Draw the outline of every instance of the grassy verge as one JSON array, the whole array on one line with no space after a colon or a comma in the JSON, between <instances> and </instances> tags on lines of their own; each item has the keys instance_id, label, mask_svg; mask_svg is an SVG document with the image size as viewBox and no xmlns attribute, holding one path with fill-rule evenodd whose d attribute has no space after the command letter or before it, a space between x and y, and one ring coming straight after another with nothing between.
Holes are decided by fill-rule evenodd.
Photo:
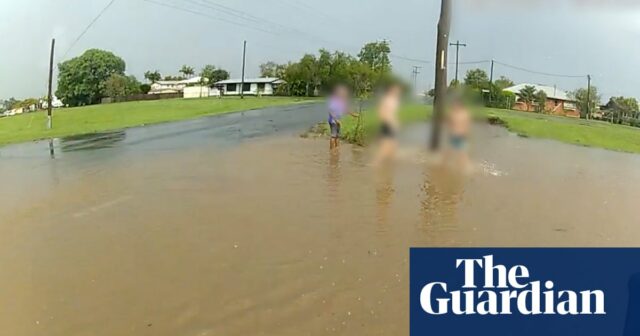
<instances>
[{"instance_id":1,"label":"grassy verge","mask_svg":"<svg viewBox=\"0 0 640 336\"><path fill-rule=\"evenodd\" d=\"M51 131L46 129L46 112L41 111L0 119L0 145L50 138L93 133L104 131L164 122L183 120L202 116L219 114L310 101L302 98L274 97L248 97L243 100L236 98L226 98L180 99L132 102L89 106L54 110L54 127Z\"/></svg>"},{"instance_id":2,"label":"grassy verge","mask_svg":"<svg viewBox=\"0 0 640 336\"><path fill-rule=\"evenodd\" d=\"M627 126L610 124L605 122L584 120L508 110L482 108L477 111L477 117L503 126L513 132L525 137L550 139L577 145L602 148L610 150L633 153L640 153L640 129ZM346 117L343 122L343 139L354 144L365 145L378 132L377 120L374 113L365 112L360 124L356 118ZM431 116L432 106L415 105L403 108L400 112L401 120L405 123L425 121ZM309 132L319 134L328 134L328 128L325 122L316 126Z\"/></svg>"},{"instance_id":3,"label":"grassy verge","mask_svg":"<svg viewBox=\"0 0 640 336\"><path fill-rule=\"evenodd\" d=\"M633 153L640 153L640 129L621 125L617 125L599 121L592 121L515 111L492 109L484 109L480 112L501 123L509 130L522 136L550 139L572 144L593 147L597 147L617 151Z\"/></svg>"}]
</instances>

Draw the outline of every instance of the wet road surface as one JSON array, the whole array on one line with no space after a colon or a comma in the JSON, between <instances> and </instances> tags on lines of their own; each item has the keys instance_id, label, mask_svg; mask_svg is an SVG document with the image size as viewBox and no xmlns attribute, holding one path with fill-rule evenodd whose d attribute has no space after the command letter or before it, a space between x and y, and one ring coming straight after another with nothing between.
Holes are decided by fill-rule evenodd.
<instances>
[{"instance_id":1,"label":"wet road surface","mask_svg":"<svg viewBox=\"0 0 640 336\"><path fill-rule=\"evenodd\" d=\"M404 139L412 145L394 169L376 171L369 167L371 151L344 145L338 155L327 153L327 141L300 139L296 134L324 116L321 107L307 106L304 125L293 120L296 109L277 117L278 112L250 112L248 125L237 115L186 122L175 128L170 124L103 137L97 149L88 138L56 141L53 160L49 158L46 142L1 150L0 270L0 334L14 335L400 335L408 333L408 248L414 246L640 246L640 228L637 224L637 203L640 198L640 156L521 138L496 127L481 127L473 152L481 169L469 178L427 166L420 144L426 142L425 125L413 126Z\"/></svg>"}]
</instances>

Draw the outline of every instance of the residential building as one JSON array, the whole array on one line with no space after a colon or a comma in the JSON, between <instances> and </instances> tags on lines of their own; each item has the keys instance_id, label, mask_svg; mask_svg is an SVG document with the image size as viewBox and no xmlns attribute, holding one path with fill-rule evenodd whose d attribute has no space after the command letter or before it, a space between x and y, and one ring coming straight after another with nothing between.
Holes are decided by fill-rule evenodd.
<instances>
[{"instance_id":1,"label":"residential building","mask_svg":"<svg viewBox=\"0 0 640 336\"><path fill-rule=\"evenodd\" d=\"M214 87L217 89L222 89L224 95L240 95L240 90L242 90L245 95L274 95L278 86L279 85L284 83L284 81L278 78L268 77L266 78L248 78L244 80L244 85L242 79L230 79L217 82Z\"/></svg>"},{"instance_id":2,"label":"residential building","mask_svg":"<svg viewBox=\"0 0 640 336\"><path fill-rule=\"evenodd\" d=\"M202 83L202 77L198 76L187 79L181 80L168 80L158 81L152 84L149 94L177 93L182 93L187 86L198 85Z\"/></svg>"},{"instance_id":3,"label":"residential building","mask_svg":"<svg viewBox=\"0 0 640 336\"><path fill-rule=\"evenodd\" d=\"M576 102L570 98L566 92L556 87L534 84L523 83L504 89L504 91L512 92L517 95L523 89L527 86L533 86L536 92L542 91L546 93L547 99L544 110L549 114L573 117L580 117L580 111L578 110ZM537 103L527 104L518 97L514 106L516 110L532 112L536 111Z\"/></svg>"},{"instance_id":4,"label":"residential building","mask_svg":"<svg viewBox=\"0 0 640 336\"><path fill-rule=\"evenodd\" d=\"M52 107L55 108L59 108L64 107L64 103L54 95L52 98ZM40 104L43 109L47 109L48 107L48 101L45 99L41 99L40 102Z\"/></svg>"}]
</instances>

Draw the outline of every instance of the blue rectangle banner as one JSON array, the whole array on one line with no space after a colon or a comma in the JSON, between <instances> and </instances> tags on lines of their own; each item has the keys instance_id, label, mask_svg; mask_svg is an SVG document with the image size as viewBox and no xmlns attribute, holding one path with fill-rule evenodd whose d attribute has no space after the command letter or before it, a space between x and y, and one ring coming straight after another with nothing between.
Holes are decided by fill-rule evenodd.
<instances>
[{"instance_id":1,"label":"blue rectangle banner","mask_svg":"<svg viewBox=\"0 0 640 336\"><path fill-rule=\"evenodd\" d=\"M553 335L608 336L640 336L640 249L596 249L576 248L554 249L512 248L413 248L410 252L410 336L498 335L503 336Z\"/></svg>"}]
</instances>

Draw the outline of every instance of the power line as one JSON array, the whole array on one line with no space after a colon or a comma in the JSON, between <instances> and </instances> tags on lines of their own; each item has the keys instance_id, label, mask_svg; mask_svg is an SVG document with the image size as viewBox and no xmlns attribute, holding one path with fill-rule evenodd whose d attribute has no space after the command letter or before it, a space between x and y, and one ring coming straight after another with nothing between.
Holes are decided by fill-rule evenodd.
<instances>
[{"instance_id":1,"label":"power line","mask_svg":"<svg viewBox=\"0 0 640 336\"><path fill-rule=\"evenodd\" d=\"M252 26L238 22L227 19L226 18L216 17L200 12L186 8L152 0L141 0L143 1L160 6L166 7L200 16L213 20L226 22L235 25L245 28L247 28L269 34L277 35L277 33L257 27Z\"/></svg>"},{"instance_id":2,"label":"power line","mask_svg":"<svg viewBox=\"0 0 640 336\"><path fill-rule=\"evenodd\" d=\"M199 2L195 4L211 9L222 12L228 15L247 21L279 28L282 29L288 30L289 28L283 25L251 14L228 6L226 6L210 0L195 0ZM195 3L194 0L184 0L182 1L190 1L191 3Z\"/></svg>"},{"instance_id":3,"label":"power line","mask_svg":"<svg viewBox=\"0 0 640 336\"><path fill-rule=\"evenodd\" d=\"M415 58L407 57L391 53L390 55L391 57L407 61L412 62L420 63L425 64L431 64L434 62L425 60Z\"/></svg>"},{"instance_id":4,"label":"power line","mask_svg":"<svg viewBox=\"0 0 640 336\"><path fill-rule=\"evenodd\" d=\"M104 14L114 3L117 0L111 0L99 13L86 27L81 33L72 43L65 53L63 55L62 59L65 59L68 54L71 50L89 30Z\"/></svg>"},{"instance_id":5,"label":"power line","mask_svg":"<svg viewBox=\"0 0 640 336\"><path fill-rule=\"evenodd\" d=\"M534 74L542 75L552 77L574 78L584 78L587 76L585 75L576 75L556 74L543 72L532 70L526 68L515 66L497 61L493 61L497 64L510 68Z\"/></svg>"}]
</instances>

